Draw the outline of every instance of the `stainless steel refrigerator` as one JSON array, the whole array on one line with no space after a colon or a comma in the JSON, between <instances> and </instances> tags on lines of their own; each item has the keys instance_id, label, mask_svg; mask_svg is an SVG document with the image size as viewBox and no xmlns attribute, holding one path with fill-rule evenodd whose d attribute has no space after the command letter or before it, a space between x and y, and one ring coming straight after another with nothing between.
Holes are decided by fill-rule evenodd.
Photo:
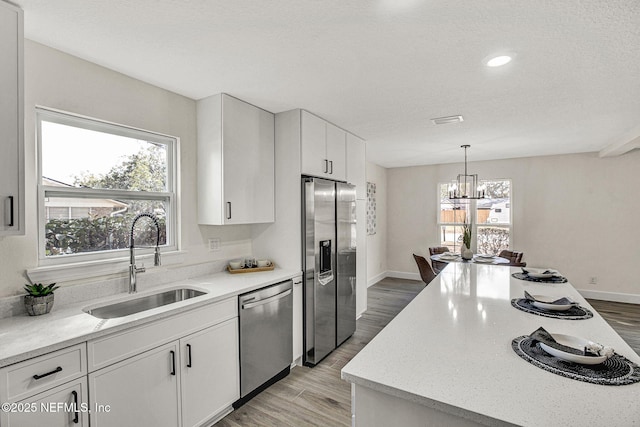
<instances>
[{"instance_id":1,"label":"stainless steel refrigerator","mask_svg":"<svg viewBox=\"0 0 640 427\"><path fill-rule=\"evenodd\" d=\"M303 290L304 304L304 365L314 366L355 332L356 325L356 198L355 187L349 184L311 177L303 177L303 222L303 262L304 284Z\"/></svg>"}]
</instances>

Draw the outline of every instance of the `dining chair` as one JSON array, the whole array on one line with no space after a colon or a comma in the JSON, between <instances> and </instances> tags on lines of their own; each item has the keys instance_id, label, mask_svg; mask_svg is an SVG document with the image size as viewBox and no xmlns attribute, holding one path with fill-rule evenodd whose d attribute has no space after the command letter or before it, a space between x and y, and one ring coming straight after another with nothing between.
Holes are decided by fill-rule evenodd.
<instances>
[{"instance_id":1,"label":"dining chair","mask_svg":"<svg viewBox=\"0 0 640 427\"><path fill-rule=\"evenodd\" d=\"M436 275L440 273L447 265L447 263L446 262L431 260L431 265L432 263L433 270ZM441 247L429 247L429 251L430 255L431 256L444 253L449 252L449 248L440 246Z\"/></svg>"},{"instance_id":2,"label":"dining chair","mask_svg":"<svg viewBox=\"0 0 640 427\"><path fill-rule=\"evenodd\" d=\"M508 250L502 250L499 254L500 257L508 259L511 262L507 265L512 266L524 267L528 264L522 261L523 256L523 252L512 251Z\"/></svg>"},{"instance_id":3,"label":"dining chair","mask_svg":"<svg viewBox=\"0 0 640 427\"><path fill-rule=\"evenodd\" d=\"M427 285L436 277L436 275L428 262L424 257L413 254L413 256L417 264L423 282Z\"/></svg>"}]
</instances>

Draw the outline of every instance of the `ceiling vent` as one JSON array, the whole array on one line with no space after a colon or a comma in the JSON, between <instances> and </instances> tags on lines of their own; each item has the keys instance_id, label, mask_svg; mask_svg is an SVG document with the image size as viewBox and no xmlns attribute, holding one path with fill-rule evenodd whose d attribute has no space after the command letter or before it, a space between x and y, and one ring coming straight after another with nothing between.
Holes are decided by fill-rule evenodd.
<instances>
[{"instance_id":1,"label":"ceiling vent","mask_svg":"<svg viewBox=\"0 0 640 427\"><path fill-rule=\"evenodd\" d=\"M436 125L448 124L453 123L459 123L464 121L462 120L464 120L462 115L457 115L453 116L449 116L430 119Z\"/></svg>"}]
</instances>

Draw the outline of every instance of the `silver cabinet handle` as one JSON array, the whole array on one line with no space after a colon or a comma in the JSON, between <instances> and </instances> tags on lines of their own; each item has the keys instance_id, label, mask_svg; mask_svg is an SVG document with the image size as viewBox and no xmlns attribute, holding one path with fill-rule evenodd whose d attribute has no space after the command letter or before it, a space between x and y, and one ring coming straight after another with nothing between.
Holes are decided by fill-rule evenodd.
<instances>
[{"instance_id":1,"label":"silver cabinet handle","mask_svg":"<svg viewBox=\"0 0 640 427\"><path fill-rule=\"evenodd\" d=\"M333 161L329 161L330 169L330 170L329 174L333 174Z\"/></svg>"},{"instance_id":2,"label":"silver cabinet handle","mask_svg":"<svg viewBox=\"0 0 640 427\"><path fill-rule=\"evenodd\" d=\"M324 173L328 173L328 160L326 159L324 159L324 167L323 171Z\"/></svg>"},{"instance_id":3,"label":"silver cabinet handle","mask_svg":"<svg viewBox=\"0 0 640 427\"><path fill-rule=\"evenodd\" d=\"M14 226L14 196L9 196L7 197L8 201L8 209L6 204L5 203L5 207L6 217L8 220L5 226L12 227Z\"/></svg>"},{"instance_id":4,"label":"silver cabinet handle","mask_svg":"<svg viewBox=\"0 0 640 427\"><path fill-rule=\"evenodd\" d=\"M250 303L242 305L242 309L249 309L257 306L266 304L285 297L292 293L292 289L288 289L280 293L265 299Z\"/></svg>"},{"instance_id":5,"label":"silver cabinet handle","mask_svg":"<svg viewBox=\"0 0 640 427\"><path fill-rule=\"evenodd\" d=\"M231 211L231 202L227 202L227 219L231 219L232 216Z\"/></svg>"}]
</instances>

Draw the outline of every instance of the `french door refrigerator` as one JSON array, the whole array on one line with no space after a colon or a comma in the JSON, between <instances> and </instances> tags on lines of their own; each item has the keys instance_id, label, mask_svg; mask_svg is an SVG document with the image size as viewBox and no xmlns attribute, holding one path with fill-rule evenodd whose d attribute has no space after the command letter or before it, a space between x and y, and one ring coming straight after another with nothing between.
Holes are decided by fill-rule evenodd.
<instances>
[{"instance_id":1,"label":"french door refrigerator","mask_svg":"<svg viewBox=\"0 0 640 427\"><path fill-rule=\"evenodd\" d=\"M349 184L311 177L303 177L303 210L303 263L304 285L303 289L304 305L304 365L314 366L355 332L356 322L356 198L355 187Z\"/></svg>"}]
</instances>

